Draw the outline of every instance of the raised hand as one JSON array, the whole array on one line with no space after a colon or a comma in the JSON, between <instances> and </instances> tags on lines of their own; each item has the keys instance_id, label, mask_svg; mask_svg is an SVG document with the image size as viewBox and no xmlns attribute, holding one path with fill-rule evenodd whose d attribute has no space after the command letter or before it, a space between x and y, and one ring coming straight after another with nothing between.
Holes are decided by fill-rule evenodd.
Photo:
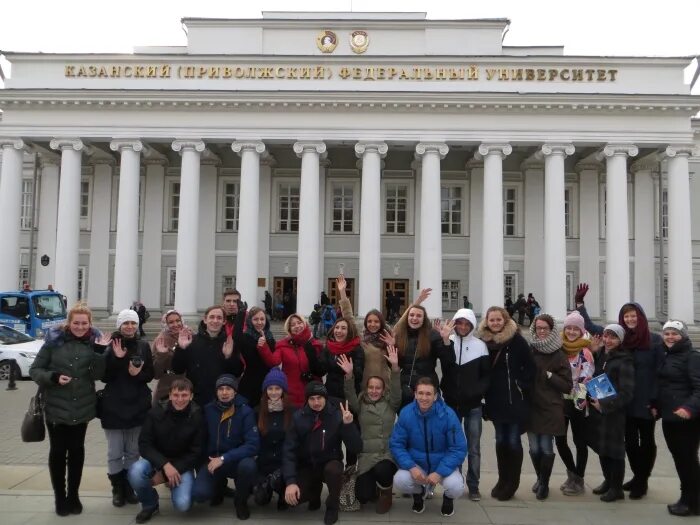
<instances>
[{"instance_id":1,"label":"raised hand","mask_svg":"<svg viewBox=\"0 0 700 525\"><path fill-rule=\"evenodd\" d=\"M340 407L342 414L342 419L344 424L348 424L352 423L354 418L352 413L349 409L349 403L347 400L344 405L341 401L340 406Z\"/></svg>"},{"instance_id":2,"label":"raised hand","mask_svg":"<svg viewBox=\"0 0 700 525\"><path fill-rule=\"evenodd\" d=\"M342 354L337 357L336 362L344 372L346 377L352 376L353 372L353 365L352 360L348 358L345 354Z\"/></svg>"},{"instance_id":3,"label":"raised hand","mask_svg":"<svg viewBox=\"0 0 700 525\"><path fill-rule=\"evenodd\" d=\"M336 279L336 284L338 292L342 294L342 293L346 291L347 285L345 277L341 273Z\"/></svg>"},{"instance_id":4,"label":"raised hand","mask_svg":"<svg viewBox=\"0 0 700 525\"><path fill-rule=\"evenodd\" d=\"M392 332L388 331L389 330L384 330L382 334L381 333L379 337L382 342L384 342L387 346L395 346L395 338Z\"/></svg>"},{"instance_id":5,"label":"raised hand","mask_svg":"<svg viewBox=\"0 0 700 525\"><path fill-rule=\"evenodd\" d=\"M449 337L453 330L455 325L455 320L448 320L443 324L440 320L436 320L435 324L435 328L439 331L442 339L445 344L449 344Z\"/></svg>"},{"instance_id":6,"label":"raised hand","mask_svg":"<svg viewBox=\"0 0 700 525\"><path fill-rule=\"evenodd\" d=\"M591 337L591 349L593 352L597 352L603 344L601 335L596 334Z\"/></svg>"},{"instance_id":7,"label":"raised hand","mask_svg":"<svg viewBox=\"0 0 700 525\"><path fill-rule=\"evenodd\" d=\"M114 339L112 342L112 349L114 356L121 359L121 358L125 357L126 353L126 348L125 350L122 346L122 340L120 339Z\"/></svg>"},{"instance_id":8,"label":"raised hand","mask_svg":"<svg viewBox=\"0 0 700 525\"><path fill-rule=\"evenodd\" d=\"M585 283L579 283L576 289L575 299L575 303L582 303L584 302L584 298L586 294L589 289L589 286Z\"/></svg>"},{"instance_id":9,"label":"raised hand","mask_svg":"<svg viewBox=\"0 0 700 525\"><path fill-rule=\"evenodd\" d=\"M165 340L162 334L159 334L154 341L154 347L157 353L168 353L169 349L165 343Z\"/></svg>"},{"instance_id":10,"label":"raised hand","mask_svg":"<svg viewBox=\"0 0 700 525\"><path fill-rule=\"evenodd\" d=\"M191 329L188 327L183 327L181 331L179 332L178 337L178 346L183 349L187 348L192 342L193 336Z\"/></svg>"},{"instance_id":11,"label":"raised hand","mask_svg":"<svg viewBox=\"0 0 700 525\"><path fill-rule=\"evenodd\" d=\"M266 344L266 340L264 336L261 335L258 340L257 343L257 348L261 348L262 347Z\"/></svg>"},{"instance_id":12,"label":"raised hand","mask_svg":"<svg viewBox=\"0 0 700 525\"><path fill-rule=\"evenodd\" d=\"M390 364L393 371L399 371L398 360L398 352L395 346L391 345L387 345L387 353L385 357Z\"/></svg>"},{"instance_id":13,"label":"raised hand","mask_svg":"<svg viewBox=\"0 0 700 525\"><path fill-rule=\"evenodd\" d=\"M432 292L432 288L425 288L420 290L420 292L418 296L414 302L415 305L419 305L427 299L429 298Z\"/></svg>"},{"instance_id":14,"label":"raised hand","mask_svg":"<svg viewBox=\"0 0 700 525\"><path fill-rule=\"evenodd\" d=\"M233 342L232 335L229 335L226 339L226 340L222 348L222 354L223 352L225 358L230 358L233 352Z\"/></svg>"},{"instance_id":15,"label":"raised hand","mask_svg":"<svg viewBox=\"0 0 700 525\"><path fill-rule=\"evenodd\" d=\"M107 346L111 343L112 339L110 334L103 333L95 340L95 344L102 346Z\"/></svg>"}]
</instances>

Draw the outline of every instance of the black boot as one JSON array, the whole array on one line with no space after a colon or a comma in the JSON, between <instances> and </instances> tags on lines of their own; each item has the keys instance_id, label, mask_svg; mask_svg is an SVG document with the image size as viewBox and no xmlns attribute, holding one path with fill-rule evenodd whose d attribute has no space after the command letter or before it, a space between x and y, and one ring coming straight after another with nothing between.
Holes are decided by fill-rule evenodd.
<instances>
[{"instance_id":1,"label":"black boot","mask_svg":"<svg viewBox=\"0 0 700 525\"><path fill-rule=\"evenodd\" d=\"M84 459L84 448L75 450L71 450L68 455L67 472L67 504L69 512L76 515L81 514L83 510L82 504L79 498L79 489L81 482Z\"/></svg>"},{"instance_id":2,"label":"black boot","mask_svg":"<svg viewBox=\"0 0 700 525\"><path fill-rule=\"evenodd\" d=\"M530 452L530 457L537 477L535 482L532 487L532 492L537 493L540 483L540 463L542 455L537 453Z\"/></svg>"},{"instance_id":3,"label":"black boot","mask_svg":"<svg viewBox=\"0 0 700 525\"><path fill-rule=\"evenodd\" d=\"M497 482L491 492L491 497L499 499L506 483L506 465L508 461L508 447L504 444L496 444L496 453L498 476Z\"/></svg>"},{"instance_id":4,"label":"black boot","mask_svg":"<svg viewBox=\"0 0 700 525\"><path fill-rule=\"evenodd\" d=\"M654 466L657 453L657 447L653 445L649 447L640 449L638 460L638 471L634 478L635 482L630 489L629 498L635 500L640 499L646 495L648 490L648 479L650 476Z\"/></svg>"},{"instance_id":5,"label":"black boot","mask_svg":"<svg viewBox=\"0 0 700 525\"><path fill-rule=\"evenodd\" d=\"M227 488L228 478L224 478L221 480L214 480L214 490L212 496L210 500L210 506L217 506L222 504L223 502L226 489ZM235 504L235 497L234 502Z\"/></svg>"},{"instance_id":6,"label":"black boot","mask_svg":"<svg viewBox=\"0 0 700 525\"><path fill-rule=\"evenodd\" d=\"M65 459L52 460L50 455L49 462L49 466L50 476L55 498L55 511L58 516L66 516L70 514L66 493L66 466Z\"/></svg>"},{"instance_id":7,"label":"black boot","mask_svg":"<svg viewBox=\"0 0 700 525\"><path fill-rule=\"evenodd\" d=\"M597 495L601 495L607 493L610 488L610 476L609 467L610 469L609 459L601 455L599 458L602 472L604 477L604 481L600 485L596 487L592 490L593 494Z\"/></svg>"},{"instance_id":8,"label":"black boot","mask_svg":"<svg viewBox=\"0 0 700 525\"><path fill-rule=\"evenodd\" d=\"M234 499L234 504L237 518L240 520L246 520L250 518L250 513L247 502L247 497L243 497L237 493Z\"/></svg>"},{"instance_id":9,"label":"black boot","mask_svg":"<svg viewBox=\"0 0 700 525\"><path fill-rule=\"evenodd\" d=\"M611 502L625 499L624 491L622 487L623 483L624 475L625 461L611 458L605 458L609 463L608 471L609 475L608 480L609 484L609 488L607 492L600 496L600 500L606 502Z\"/></svg>"},{"instance_id":10,"label":"black boot","mask_svg":"<svg viewBox=\"0 0 700 525\"><path fill-rule=\"evenodd\" d=\"M540 482L536 497L539 500L543 500L547 498L549 494L549 482L555 459L555 454L542 454L539 468L540 472Z\"/></svg>"},{"instance_id":11,"label":"black boot","mask_svg":"<svg viewBox=\"0 0 700 525\"><path fill-rule=\"evenodd\" d=\"M126 502L130 504L135 504L139 502L138 498L135 492L131 486L128 480L128 473L127 469L122 471L123 478L124 490L124 494Z\"/></svg>"},{"instance_id":12,"label":"black boot","mask_svg":"<svg viewBox=\"0 0 700 525\"><path fill-rule=\"evenodd\" d=\"M523 451L521 448L517 449L506 448L506 466L505 468L506 482L498 500L503 501L510 500L514 495L519 487L523 458Z\"/></svg>"},{"instance_id":13,"label":"black boot","mask_svg":"<svg viewBox=\"0 0 700 525\"><path fill-rule=\"evenodd\" d=\"M125 473L122 471L115 474L108 474L108 477L111 483L112 487L112 502L113 506L117 507L121 507L125 505L124 482L123 478Z\"/></svg>"}]
</instances>

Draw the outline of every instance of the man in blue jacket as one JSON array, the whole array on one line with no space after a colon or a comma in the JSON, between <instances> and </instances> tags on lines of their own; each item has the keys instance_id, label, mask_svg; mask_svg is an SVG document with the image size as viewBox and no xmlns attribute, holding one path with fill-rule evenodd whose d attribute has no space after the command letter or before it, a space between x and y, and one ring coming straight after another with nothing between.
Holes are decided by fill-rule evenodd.
<instances>
[{"instance_id":1,"label":"man in blue jacket","mask_svg":"<svg viewBox=\"0 0 700 525\"><path fill-rule=\"evenodd\" d=\"M204 407L204 413L207 432L207 461L199 470L193 487L193 500L199 503L211 500L212 504L221 503L228 478L234 478L236 486L236 494L234 500L237 518L242 521L250 517L247 501L257 476L257 468L255 458L259 450L260 442L254 411L248 406L244 397L237 395L238 381L233 375L223 374L216 380L216 400L211 402Z\"/></svg>"},{"instance_id":2,"label":"man in blue jacket","mask_svg":"<svg viewBox=\"0 0 700 525\"><path fill-rule=\"evenodd\" d=\"M401 411L389 442L390 448L399 468L394 477L394 487L399 492L413 494L414 503L412 509L416 513L422 513L424 509L424 496L427 486L441 484L444 490L441 511L442 516L450 516L454 514L454 499L462 495L464 488L464 481L458 469L464 461L467 453L467 443L459 421L454 411L446 405L442 399L438 399L436 387L430 377L422 377L417 381L414 392L415 399Z\"/></svg>"}]
</instances>

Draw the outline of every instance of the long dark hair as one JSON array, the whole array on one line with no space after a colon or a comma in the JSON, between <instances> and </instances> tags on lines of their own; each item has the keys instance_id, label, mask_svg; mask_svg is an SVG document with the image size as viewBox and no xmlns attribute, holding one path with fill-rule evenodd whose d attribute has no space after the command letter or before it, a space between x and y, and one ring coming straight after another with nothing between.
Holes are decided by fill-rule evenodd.
<instances>
[{"instance_id":1,"label":"long dark hair","mask_svg":"<svg viewBox=\"0 0 700 525\"><path fill-rule=\"evenodd\" d=\"M269 428L270 413L267 409L269 399L266 389L262 392L259 409L258 424L259 433L263 436L267 435ZM295 408L291 405L285 392L283 392L282 399L284 416L283 420L285 433L290 426L292 415Z\"/></svg>"},{"instance_id":2,"label":"long dark hair","mask_svg":"<svg viewBox=\"0 0 700 525\"><path fill-rule=\"evenodd\" d=\"M399 356L404 357L408 340L408 333L409 329L408 322L408 316L411 309L419 309L424 313L423 324L417 330L418 334L417 337L416 352L419 357L424 358L428 356L431 348L430 337L432 329L432 325L428 317L427 312L423 306L419 305L410 305L407 309L404 315L394 327L394 335Z\"/></svg>"}]
</instances>

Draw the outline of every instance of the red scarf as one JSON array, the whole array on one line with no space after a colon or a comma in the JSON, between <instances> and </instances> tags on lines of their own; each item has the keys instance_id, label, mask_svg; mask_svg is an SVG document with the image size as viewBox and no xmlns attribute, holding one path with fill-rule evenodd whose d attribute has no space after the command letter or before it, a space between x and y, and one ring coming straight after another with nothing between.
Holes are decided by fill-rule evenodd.
<instances>
[{"instance_id":1,"label":"red scarf","mask_svg":"<svg viewBox=\"0 0 700 525\"><path fill-rule=\"evenodd\" d=\"M298 346L303 346L312 338L312 334L309 325L306 323L304 329L299 333L295 335L290 335L290 339L292 343Z\"/></svg>"},{"instance_id":2,"label":"red scarf","mask_svg":"<svg viewBox=\"0 0 700 525\"><path fill-rule=\"evenodd\" d=\"M329 339L326 344L329 351L332 355L341 355L346 354L350 352L356 348L360 343L360 338L356 336L352 339L348 341L342 342L335 341Z\"/></svg>"}]
</instances>

